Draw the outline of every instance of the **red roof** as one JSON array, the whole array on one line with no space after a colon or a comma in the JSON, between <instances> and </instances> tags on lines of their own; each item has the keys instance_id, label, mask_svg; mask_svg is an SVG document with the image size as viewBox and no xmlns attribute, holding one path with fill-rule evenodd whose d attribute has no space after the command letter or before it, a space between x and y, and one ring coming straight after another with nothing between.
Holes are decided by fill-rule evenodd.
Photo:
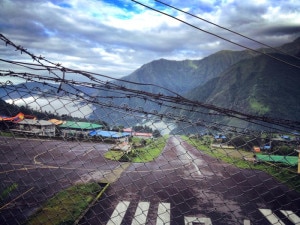
<instances>
[{"instance_id":1,"label":"red roof","mask_svg":"<svg viewBox=\"0 0 300 225\"><path fill-rule=\"evenodd\" d=\"M152 137L152 133L147 133L133 132L132 135L135 136L139 136L148 137Z\"/></svg>"},{"instance_id":2,"label":"red roof","mask_svg":"<svg viewBox=\"0 0 300 225\"><path fill-rule=\"evenodd\" d=\"M126 132L133 132L132 128L124 128L123 131Z\"/></svg>"}]
</instances>

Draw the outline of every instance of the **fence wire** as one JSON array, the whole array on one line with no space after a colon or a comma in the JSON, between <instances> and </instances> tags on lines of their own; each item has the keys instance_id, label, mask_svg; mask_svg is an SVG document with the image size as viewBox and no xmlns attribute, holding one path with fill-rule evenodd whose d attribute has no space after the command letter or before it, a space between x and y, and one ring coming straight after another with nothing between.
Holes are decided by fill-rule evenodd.
<instances>
[{"instance_id":1,"label":"fence wire","mask_svg":"<svg viewBox=\"0 0 300 225\"><path fill-rule=\"evenodd\" d=\"M22 60L0 59L2 66L0 76L7 81L0 83L0 155L0 224L110 224L114 225L141 224L244 224L300 224L300 201L299 160L300 122L249 114L240 110L227 109L187 99L180 95L157 85L136 83L123 79L114 79L105 75L71 69L50 61L46 57L34 55L24 48L15 44L1 34L0 39L16 54L22 53ZM20 82L15 83L16 77Z\"/></svg>"}]
</instances>

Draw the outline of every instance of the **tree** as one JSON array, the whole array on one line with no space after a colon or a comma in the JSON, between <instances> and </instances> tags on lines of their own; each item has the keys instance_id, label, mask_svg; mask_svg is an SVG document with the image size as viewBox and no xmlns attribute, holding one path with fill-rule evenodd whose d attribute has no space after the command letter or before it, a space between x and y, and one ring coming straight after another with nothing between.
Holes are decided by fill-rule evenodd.
<instances>
[{"instance_id":1,"label":"tree","mask_svg":"<svg viewBox=\"0 0 300 225\"><path fill-rule=\"evenodd\" d=\"M160 131L156 129L157 130L154 130L152 134L154 138L162 137L161 136L161 135Z\"/></svg>"}]
</instances>

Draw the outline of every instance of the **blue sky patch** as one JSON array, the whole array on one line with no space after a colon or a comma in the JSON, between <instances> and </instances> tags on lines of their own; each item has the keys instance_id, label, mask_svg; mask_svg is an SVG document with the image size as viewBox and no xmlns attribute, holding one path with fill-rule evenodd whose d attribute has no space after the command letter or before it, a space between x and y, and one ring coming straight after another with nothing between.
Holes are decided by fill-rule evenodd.
<instances>
[{"instance_id":1,"label":"blue sky patch","mask_svg":"<svg viewBox=\"0 0 300 225\"><path fill-rule=\"evenodd\" d=\"M136 11L136 4L134 2L121 0L102 0L102 1L114 6L115 6L124 10L129 11Z\"/></svg>"},{"instance_id":2,"label":"blue sky patch","mask_svg":"<svg viewBox=\"0 0 300 225\"><path fill-rule=\"evenodd\" d=\"M57 5L63 8L72 8L72 5L68 3L58 3Z\"/></svg>"}]
</instances>

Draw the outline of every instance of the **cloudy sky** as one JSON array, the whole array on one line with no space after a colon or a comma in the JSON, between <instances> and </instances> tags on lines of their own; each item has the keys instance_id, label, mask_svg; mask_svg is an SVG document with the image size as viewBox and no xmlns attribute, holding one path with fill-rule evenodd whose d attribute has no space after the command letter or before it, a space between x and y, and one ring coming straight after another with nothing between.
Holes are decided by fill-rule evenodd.
<instances>
[{"instance_id":1,"label":"cloudy sky","mask_svg":"<svg viewBox=\"0 0 300 225\"><path fill-rule=\"evenodd\" d=\"M24 47L36 55L41 55L54 62L60 63L67 67L98 73L117 78L128 75L144 64L162 58L173 60L199 59L221 50L240 50L242 49L219 38L198 30L167 16L149 9L130 0L0 0L0 32L15 43ZM254 0L250 1L232 0L161 0L180 9L269 45L276 46L292 41L300 36L300 0ZM251 48L257 48L262 46L221 29L203 21L165 6L153 0L139 0L139 2L176 17L202 29ZM5 47L5 43L0 42L0 58L17 60L26 58L10 48Z\"/></svg>"}]
</instances>

